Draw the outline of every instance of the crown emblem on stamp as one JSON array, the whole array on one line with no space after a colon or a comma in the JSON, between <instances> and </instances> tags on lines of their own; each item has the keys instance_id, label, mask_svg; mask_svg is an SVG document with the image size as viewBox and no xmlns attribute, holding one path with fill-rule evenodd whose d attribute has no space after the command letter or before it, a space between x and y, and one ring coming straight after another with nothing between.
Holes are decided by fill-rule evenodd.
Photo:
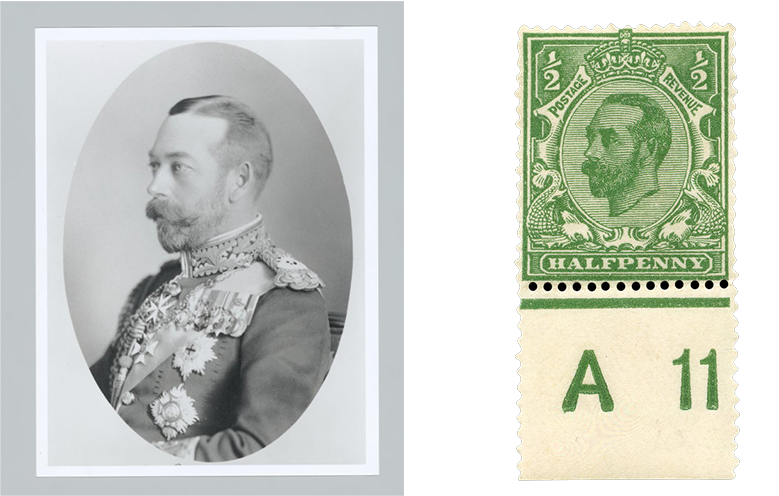
<instances>
[{"instance_id":1,"label":"crown emblem on stamp","mask_svg":"<svg viewBox=\"0 0 779 496\"><path fill-rule=\"evenodd\" d=\"M592 71L594 79L598 82L615 77L631 76L654 82L659 78L665 63L666 55L650 44L633 39L633 33L631 29L623 29L619 31L618 40L611 41L604 43L585 55L585 59Z\"/></svg>"}]
</instances>

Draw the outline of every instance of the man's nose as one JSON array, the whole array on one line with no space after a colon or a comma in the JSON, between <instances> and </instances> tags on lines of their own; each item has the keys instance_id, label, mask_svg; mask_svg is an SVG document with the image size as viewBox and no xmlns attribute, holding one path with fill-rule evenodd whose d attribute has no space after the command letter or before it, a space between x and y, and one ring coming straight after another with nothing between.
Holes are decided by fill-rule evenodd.
<instances>
[{"instance_id":1,"label":"man's nose","mask_svg":"<svg viewBox=\"0 0 779 496\"><path fill-rule=\"evenodd\" d=\"M598 139L594 139L590 141L590 142L585 152L585 156L590 159L600 159L602 156L603 149L602 145Z\"/></svg>"},{"instance_id":2,"label":"man's nose","mask_svg":"<svg viewBox=\"0 0 779 496\"><path fill-rule=\"evenodd\" d=\"M147 193L153 197L164 196L168 196L171 184L171 176L166 167L160 166L153 173L152 179L147 188Z\"/></svg>"}]
</instances>

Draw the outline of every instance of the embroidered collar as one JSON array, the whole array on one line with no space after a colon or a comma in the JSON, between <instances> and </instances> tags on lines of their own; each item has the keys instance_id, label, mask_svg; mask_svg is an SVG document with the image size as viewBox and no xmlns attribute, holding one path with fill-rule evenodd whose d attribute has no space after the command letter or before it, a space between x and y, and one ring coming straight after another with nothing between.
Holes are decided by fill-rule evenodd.
<instances>
[{"instance_id":1,"label":"embroidered collar","mask_svg":"<svg viewBox=\"0 0 779 496\"><path fill-rule=\"evenodd\" d=\"M243 226L213 238L199 249L181 253L182 275L186 277L199 278L249 266L252 262L262 262L276 272L274 282L276 286L308 291L324 287L323 281L316 274L286 252L276 247L266 233L262 216L258 215L254 220Z\"/></svg>"},{"instance_id":2,"label":"embroidered collar","mask_svg":"<svg viewBox=\"0 0 779 496\"><path fill-rule=\"evenodd\" d=\"M217 236L208 241L203 247L187 252L181 252L182 276L187 277L203 277L225 272L251 264L255 258L255 253L270 241L264 228L264 222L262 216L258 215L254 220L236 229Z\"/></svg>"}]
</instances>

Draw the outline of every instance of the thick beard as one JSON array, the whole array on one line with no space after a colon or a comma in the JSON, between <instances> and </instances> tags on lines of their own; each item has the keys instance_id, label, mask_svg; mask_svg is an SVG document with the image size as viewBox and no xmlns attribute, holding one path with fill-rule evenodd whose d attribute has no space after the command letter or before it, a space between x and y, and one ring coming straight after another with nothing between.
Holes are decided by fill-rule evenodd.
<instances>
[{"instance_id":1,"label":"thick beard","mask_svg":"<svg viewBox=\"0 0 779 496\"><path fill-rule=\"evenodd\" d=\"M639 173L638 154L639 150L637 148L631 158L619 165L611 163L606 164L602 161L595 159L589 159L584 162L581 167L582 172L588 176L590 180L590 188L592 195L598 198L610 197L622 191L635 180Z\"/></svg>"},{"instance_id":2,"label":"thick beard","mask_svg":"<svg viewBox=\"0 0 779 496\"><path fill-rule=\"evenodd\" d=\"M173 253L192 250L200 247L217 234L226 214L221 199L222 188L218 188L214 195L198 203L191 213L185 212L180 206L154 199L150 200L146 207L146 216L157 222L157 233L160 244L166 252Z\"/></svg>"}]
</instances>

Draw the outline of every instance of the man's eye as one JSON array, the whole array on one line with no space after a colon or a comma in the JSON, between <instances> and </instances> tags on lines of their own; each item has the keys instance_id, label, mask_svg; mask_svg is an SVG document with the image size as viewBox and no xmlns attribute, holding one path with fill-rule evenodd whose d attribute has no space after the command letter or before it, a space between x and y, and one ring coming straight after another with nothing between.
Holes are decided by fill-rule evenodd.
<instances>
[{"instance_id":1,"label":"man's eye","mask_svg":"<svg viewBox=\"0 0 779 496\"><path fill-rule=\"evenodd\" d=\"M160 164L157 162L152 162L148 164L150 165L148 166L153 170L151 171L156 171L159 167Z\"/></svg>"},{"instance_id":2,"label":"man's eye","mask_svg":"<svg viewBox=\"0 0 779 496\"><path fill-rule=\"evenodd\" d=\"M175 172L180 172L184 169L184 165L180 163L176 162L174 162L171 166L172 170Z\"/></svg>"}]
</instances>

